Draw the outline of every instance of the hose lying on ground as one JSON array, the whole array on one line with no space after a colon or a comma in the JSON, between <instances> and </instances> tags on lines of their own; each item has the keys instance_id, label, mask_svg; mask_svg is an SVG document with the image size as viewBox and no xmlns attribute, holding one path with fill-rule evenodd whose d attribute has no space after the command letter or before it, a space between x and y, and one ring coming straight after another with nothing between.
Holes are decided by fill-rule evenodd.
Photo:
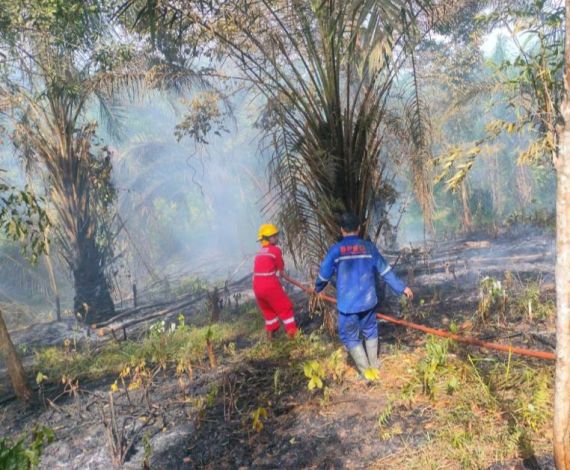
<instances>
[{"instance_id":1,"label":"hose lying on ground","mask_svg":"<svg viewBox=\"0 0 570 470\"><path fill-rule=\"evenodd\" d=\"M548 360L556 360L556 355L550 352L535 350L488 342L472 337L460 335L442 330L429 327L404 320L399 319L380 313L376 313L377 318L398 325L430 334L451 339L455 341L488 349L506 352L510 354L514 354ZM314 293L314 289L308 287L285 274L282 276L286 281L308 293ZM319 293L318 297L331 303L336 303L336 299L325 294Z\"/></svg>"}]
</instances>

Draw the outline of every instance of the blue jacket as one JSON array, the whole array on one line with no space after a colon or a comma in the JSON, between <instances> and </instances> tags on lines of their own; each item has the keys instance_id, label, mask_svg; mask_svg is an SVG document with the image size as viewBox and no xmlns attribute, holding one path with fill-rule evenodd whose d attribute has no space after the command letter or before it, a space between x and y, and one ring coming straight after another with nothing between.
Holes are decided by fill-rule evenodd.
<instances>
[{"instance_id":1,"label":"blue jacket","mask_svg":"<svg viewBox=\"0 0 570 470\"><path fill-rule=\"evenodd\" d=\"M330 248L321 265L314 289L318 292L322 291L336 273L337 302L339 311L346 314L362 312L374 308L378 302L374 275L379 274L396 294L401 295L406 287L404 283L391 271L391 267L380 254L373 242L366 241L357 236L347 236Z\"/></svg>"}]
</instances>

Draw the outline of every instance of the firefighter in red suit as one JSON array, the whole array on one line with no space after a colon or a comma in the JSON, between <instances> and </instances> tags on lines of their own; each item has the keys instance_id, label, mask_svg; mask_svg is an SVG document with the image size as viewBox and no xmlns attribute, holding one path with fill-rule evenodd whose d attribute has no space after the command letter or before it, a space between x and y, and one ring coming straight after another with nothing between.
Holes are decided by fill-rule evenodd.
<instances>
[{"instance_id":1,"label":"firefighter in red suit","mask_svg":"<svg viewBox=\"0 0 570 470\"><path fill-rule=\"evenodd\" d=\"M268 339L271 340L279 327L279 320L283 323L286 333L292 338L298 332L293 311L293 304L285 292L277 276L282 274L284 270L284 263L281 250L277 245L279 232L276 226L272 224L264 224L259 227L258 237L261 247L255 257L253 277L253 289L257 303L263 315Z\"/></svg>"}]
</instances>

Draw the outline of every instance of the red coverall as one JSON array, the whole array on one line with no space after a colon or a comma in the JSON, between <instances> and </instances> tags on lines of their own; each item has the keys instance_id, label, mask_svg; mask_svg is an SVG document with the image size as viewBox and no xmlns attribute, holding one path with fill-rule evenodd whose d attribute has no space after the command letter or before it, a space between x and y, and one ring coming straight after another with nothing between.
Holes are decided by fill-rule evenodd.
<instances>
[{"instance_id":1,"label":"red coverall","mask_svg":"<svg viewBox=\"0 0 570 470\"><path fill-rule=\"evenodd\" d=\"M253 284L253 290L259 307L265 319L265 327L267 331L275 331L279 329L279 323L278 318L283 322L285 330L289 336L293 336L297 332L297 328L294 317L293 310L293 305L286 293L285 293L276 274L284 270L284 262L280 248L274 245L269 245L261 248L255 257L254 265Z\"/></svg>"}]
</instances>

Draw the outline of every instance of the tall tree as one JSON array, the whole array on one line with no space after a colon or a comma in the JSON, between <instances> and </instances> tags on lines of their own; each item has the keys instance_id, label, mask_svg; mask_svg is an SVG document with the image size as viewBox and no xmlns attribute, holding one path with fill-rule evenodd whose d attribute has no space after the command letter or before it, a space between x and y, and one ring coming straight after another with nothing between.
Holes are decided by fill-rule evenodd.
<instances>
[{"instance_id":1,"label":"tall tree","mask_svg":"<svg viewBox=\"0 0 570 470\"><path fill-rule=\"evenodd\" d=\"M566 470L570 469L570 268L570 111L570 33L570 0L566 0L565 5L566 16L565 24L566 30L564 60L564 98L562 102L560 114L562 121L558 128L559 136L559 150L555 163L557 173L556 248L556 288L557 308L556 331L557 344L556 351L556 368L554 410L554 451L556 468Z\"/></svg>"},{"instance_id":2,"label":"tall tree","mask_svg":"<svg viewBox=\"0 0 570 470\"><path fill-rule=\"evenodd\" d=\"M517 110L514 120L497 120L489 125L489 139L494 139L503 132L527 132L533 136L528 147L519 154L519 160L532 163L551 162L557 176L556 203L556 285L557 307L556 330L556 364L554 410L554 452L556 468L570 470L570 274L568 268L570 264L570 126L570 34L570 0L528 2L506 2L498 4L487 13L488 27L493 28L499 26L509 31L512 44L516 52L514 57L504 61L500 70L506 90L510 89L512 93L505 95L510 106ZM460 183L472 166L478 152L472 151L458 173L451 177L449 182L452 186Z\"/></svg>"},{"instance_id":3,"label":"tall tree","mask_svg":"<svg viewBox=\"0 0 570 470\"><path fill-rule=\"evenodd\" d=\"M271 153L269 170L274 183L269 204L276 208L278 217L287 234L287 243L299 262L314 265L338 233L337 218L341 211L354 211L364 222L365 235L377 239L386 220L387 210L395 199L386 152L387 135L396 127L407 136L399 150L408 155L418 176L429 163L429 137L417 82L413 78L414 60L409 61L412 77L407 82L411 89L402 117L388 114L388 97L397 76L419 40L418 19L426 14L418 2L355 2L336 0L322 2L268 1L255 2L238 0L224 3L216 20L204 24L266 100L266 107L258 123L265 133L264 147ZM421 198L429 211L429 186L424 188L425 178L413 178Z\"/></svg>"},{"instance_id":4,"label":"tall tree","mask_svg":"<svg viewBox=\"0 0 570 470\"><path fill-rule=\"evenodd\" d=\"M391 171L387 162L388 135L395 136L394 127L406 134L405 140L399 135L392 141L401 143L394 155L404 154L413 171L414 188L428 214L432 206L430 178L422 178L430 164L429 131L418 82L413 79L413 48L435 19L422 6L432 2L331 0L306 2L293 0L265 1L237 0L218 2L133 1L124 7L136 11L137 24L147 30L159 48L165 43L164 38L174 38L170 45L179 43L179 51L189 50L184 44L202 33L206 45L201 51L211 57L229 58L240 73L240 83L246 83L266 101L257 123L265 137L260 147L270 154L269 170L272 187L266 210L277 217L287 234L287 242L299 261L309 264L321 256L327 244L337 236L337 214L347 209L355 212L363 219L365 233L376 239L387 220L386 211L396 198L389 176ZM388 116L388 97L394 81L404 64L412 70L405 92L406 108L404 114ZM173 54L170 46L164 54Z\"/></svg>"},{"instance_id":5,"label":"tall tree","mask_svg":"<svg viewBox=\"0 0 570 470\"><path fill-rule=\"evenodd\" d=\"M118 42L119 33L110 26L111 11L105 2L68 0L61 2L42 1L33 3L22 1L0 1L0 26L4 32L0 46L1 55L0 110L7 122L15 148L24 159L30 171L37 171L45 183L45 190L56 215L54 231L62 256L72 272L75 288L74 309L88 321L115 312L105 271L110 258L110 211L115 197L109 173L112 169L109 151L96 140L97 125L86 116L97 100L112 132L118 130L115 94L118 84L130 83L142 73L129 49Z\"/></svg>"},{"instance_id":6,"label":"tall tree","mask_svg":"<svg viewBox=\"0 0 570 470\"><path fill-rule=\"evenodd\" d=\"M39 255L46 252L47 242L45 235L49 222L46 214L36 197L28 190L18 190L0 180L0 230L9 238L21 243L24 251L32 262L36 261ZM28 383L22 363L11 339L1 311L0 312L0 353L6 362L8 374L16 396L20 399L26 401L31 397L32 393Z\"/></svg>"}]
</instances>

